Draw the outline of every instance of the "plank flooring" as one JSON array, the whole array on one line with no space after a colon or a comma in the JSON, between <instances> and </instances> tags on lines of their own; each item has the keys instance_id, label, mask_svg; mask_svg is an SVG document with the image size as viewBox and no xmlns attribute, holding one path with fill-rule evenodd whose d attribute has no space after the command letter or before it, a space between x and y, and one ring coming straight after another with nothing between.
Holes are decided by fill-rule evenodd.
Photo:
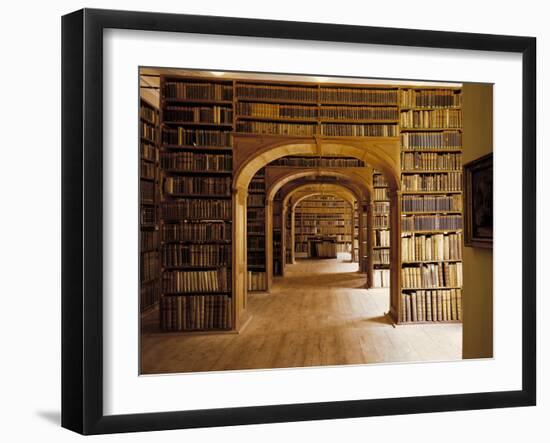
<instances>
[{"instance_id":1,"label":"plank flooring","mask_svg":"<svg viewBox=\"0 0 550 443\"><path fill-rule=\"evenodd\" d=\"M364 277L356 272L357 265L340 258L323 260L301 260L288 267L284 278L275 278L271 294L249 294L248 305L252 319L241 334L165 335L155 333L156 323L155 312L143 320L141 342L141 369L144 374L274 368L418 361L444 361L461 359L462 349L462 326L458 324L405 325L394 328L384 314L389 309L389 289L363 289Z\"/></svg>"}]
</instances>

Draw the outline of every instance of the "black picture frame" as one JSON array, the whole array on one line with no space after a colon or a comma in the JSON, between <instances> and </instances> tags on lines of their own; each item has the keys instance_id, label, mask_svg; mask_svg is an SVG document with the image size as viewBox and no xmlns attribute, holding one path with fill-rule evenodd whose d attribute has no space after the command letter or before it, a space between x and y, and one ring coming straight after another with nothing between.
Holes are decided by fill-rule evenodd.
<instances>
[{"instance_id":1,"label":"black picture frame","mask_svg":"<svg viewBox=\"0 0 550 443\"><path fill-rule=\"evenodd\" d=\"M473 247L492 249L493 245L493 154L491 153L464 164L464 246Z\"/></svg>"},{"instance_id":2,"label":"black picture frame","mask_svg":"<svg viewBox=\"0 0 550 443\"><path fill-rule=\"evenodd\" d=\"M525 37L401 29L189 15L84 9L62 17L62 426L83 434L95 434L313 420L536 405L536 400L536 74L536 38ZM330 402L118 415L105 415L103 411L103 303L102 299L103 267L103 147L103 31L110 28L120 29L277 38L419 47L509 52L521 54L523 70L522 101L522 254L522 389L511 391Z\"/></svg>"}]
</instances>

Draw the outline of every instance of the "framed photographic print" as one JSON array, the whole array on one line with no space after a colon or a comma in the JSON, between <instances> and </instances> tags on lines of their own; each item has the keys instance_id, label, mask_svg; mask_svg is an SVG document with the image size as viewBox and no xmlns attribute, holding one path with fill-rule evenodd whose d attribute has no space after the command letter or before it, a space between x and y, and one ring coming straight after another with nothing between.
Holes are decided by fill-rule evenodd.
<instances>
[{"instance_id":1,"label":"framed photographic print","mask_svg":"<svg viewBox=\"0 0 550 443\"><path fill-rule=\"evenodd\" d=\"M84 434L93 434L535 405L536 396L535 313L535 38L200 16L84 9L62 17L63 188L62 426ZM493 218L496 243L480 251L467 247L471 238L493 243ZM492 304L497 295L507 302Z\"/></svg>"},{"instance_id":2,"label":"framed photographic print","mask_svg":"<svg viewBox=\"0 0 550 443\"><path fill-rule=\"evenodd\" d=\"M465 207L465 246L482 247L488 248L492 247L493 237L493 158L492 154L488 154L463 166L464 167L464 176L465 196L466 200Z\"/></svg>"}]
</instances>

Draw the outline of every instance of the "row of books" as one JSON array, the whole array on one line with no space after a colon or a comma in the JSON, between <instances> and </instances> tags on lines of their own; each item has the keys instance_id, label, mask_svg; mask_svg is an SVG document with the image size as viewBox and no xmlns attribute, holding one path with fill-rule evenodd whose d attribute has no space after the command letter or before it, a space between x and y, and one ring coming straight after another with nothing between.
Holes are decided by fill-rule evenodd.
<instances>
[{"instance_id":1,"label":"row of books","mask_svg":"<svg viewBox=\"0 0 550 443\"><path fill-rule=\"evenodd\" d=\"M388 184L383 174L373 174L373 184L375 186L379 186L386 187L389 185Z\"/></svg>"},{"instance_id":2,"label":"row of books","mask_svg":"<svg viewBox=\"0 0 550 443\"><path fill-rule=\"evenodd\" d=\"M154 201L155 189L154 182L146 181L140 181L140 202L145 203L153 203Z\"/></svg>"},{"instance_id":3,"label":"row of books","mask_svg":"<svg viewBox=\"0 0 550 443\"><path fill-rule=\"evenodd\" d=\"M140 254L140 268L141 282L148 281L159 276L160 264L159 255L158 251L151 251Z\"/></svg>"},{"instance_id":4,"label":"row of books","mask_svg":"<svg viewBox=\"0 0 550 443\"><path fill-rule=\"evenodd\" d=\"M162 240L165 242L210 242L231 241L232 237L231 228L231 224L218 221L211 221L209 222L192 222L170 223L163 224L162 229Z\"/></svg>"},{"instance_id":5,"label":"row of books","mask_svg":"<svg viewBox=\"0 0 550 443\"><path fill-rule=\"evenodd\" d=\"M217 172L232 171L232 154L215 154L205 153L183 152L162 152L160 156L160 164L163 169L181 171L183 172L188 171L208 171Z\"/></svg>"},{"instance_id":6,"label":"row of books","mask_svg":"<svg viewBox=\"0 0 550 443\"><path fill-rule=\"evenodd\" d=\"M337 168L346 167L362 167L365 165L363 161L354 158L322 157L323 158L315 157L282 157L271 162L268 166L279 166L302 167L333 167Z\"/></svg>"},{"instance_id":7,"label":"row of books","mask_svg":"<svg viewBox=\"0 0 550 443\"><path fill-rule=\"evenodd\" d=\"M256 251L249 249L247 251L247 263L248 265L257 266L265 266L265 252L264 250L258 251Z\"/></svg>"},{"instance_id":8,"label":"row of books","mask_svg":"<svg viewBox=\"0 0 550 443\"><path fill-rule=\"evenodd\" d=\"M140 223L143 227L143 225L150 226L155 224L156 220L156 211L154 207L141 207L140 210Z\"/></svg>"},{"instance_id":9,"label":"row of books","mask_svg":"<svg viewBox=\"0 0 550 443\"><path fill-rule=\"evenodd\" d=\"M344 234L344 227L338 226L326 226L314 225L312 226L296 226L295 231L296 229L296 235L300 235L321 234L319 233L328 234Z\"/></svg>"},{"instance_id":10,"label":"row of books","mask_svg":"<svg viewBox=\"0 0 550 443\"><path fill-rule=\"evenodd\" d=\"M351 120L398 120L398 111L396 107L372 107L354 106L350 107L340 106L324 106L320 108L320 119Z\"/></svg>"},{"instance_id":11,"label":"row of books","mask_svg":"<svg viewBox=\"0 0 550 443\"><path fill-rule=\"evenodd\" d=\"M396 107L379 107L357 106L325 106L318 108L315 106L302 106L278 104L266 103L257 103L239 102L237 106L237 114L242 116L266 118L282 118L336 120L398 120L398 111Z\"/></svg>"},{"instance_id":12,"label":"row of books","mask_svg":"<svg viewBox=\"0 0 550 443\"><path fill-rule=\"evenodd\" d=\"M166 220L198 219L207 220L230 220L232 216L232 207L231 200L226 199L222 200L218 200L210 199L206 200L196 199L182 199L174 202L163 202L161 205L161 216Z\"/></svg>"},{"instance_id":13,"label":"row of books","mask_svg":"<svg viewBox=\"0 0 550 443\"><path fill-rule=\"evenodd\" d=\"M248 271L247 286L248 291L263 291L267 290L267 282L266 273L264 272Z\"/></svg>"},{"instance_id":14,"label":"row of books","mask_svg":"<svg viewBox=\"0 0 550 443\"><path fill-rule=\"evenodd\" d=\"M147 251L158 248L159 243L159 231L140 231L140 251Z\"/></svg>"},{"instance_id":15,"label":"row of books","mask_svg":"<svg viewBox=\"0 0 550 443\"><path fill-rule=\"evenodd\" d=\"M248 221L252 223L256 222L265 223L265 207L254 207L248 206L247 209L247 216L249 220Z\"/></svg>"},{"instance_id":16,"label":"row of books","mask_svg":"<svg viewBox=\"0 0 550 443\"><path fill-rule=\"evenodd\" d=\"M308 136L314 135L316 132L316 124L286 123L263 122L259 121L237 121L237 132L262 134L285 135Z\"/></svg>"},{"instance_id":17,"label":"row of books","mask_svg":"<svg viewBox=\"0 0 550 443\"><path fill-rule=\"evenodd\" d=\"M401 112L400 119L400 123L403 129L412 128L424 128L428 129L433 128L460 128L462 125L462 114L460 110L446 109L437 109L439 110L423 111L413 111L413 110Z\"/></svg>"},{"instance_id":18,"label":"row of books","mask_svg":"<svg viewBox=\"0 0 550 443\"><path fill-rule=\"evenodd\" d=\"M372 209L374 214L389 214L390 211L390 207L389 202L377 202L375 201L372 205Z\"/></svg>"},{"instance_id":19,"label":"row of books","mask_svg":"<svg viewBox=\"0 0 550 443\"><path fill-rule=\"evenodd\" d=\"M450 172L452 173L418 174L402 174L402 188L406 191L458 191L462 190L462 172Z\"/></svg>"},{"instance_id":20,"label":"row of books","mask_svg":"<svg viewBox=\"0 0 550 443\"><path fill-rule=\"evenodd\" d=\"M418 231L441 230L453 230L462 229L462 215L437 215L415 215L403 217L401 221L401 227L403 231Z\"/></svg>"},{"instance_id":21,"label":"row of books","mask_svg":"<svg viewBox=\"0 0 550 443\"><path fill-rule=\"evenodd\" d=\"M265 224L266 223L262 222L261 223L257 223L253 224L249 223L247 225L247 230L249 234L253 234L257 235L259 234L264 235L265 233Z\"/></svg>"},{"instance_id":22,"label":"row of books","mask_svg":"<svg viewBox=\"0 0 550 443\"><path fill-rule=\"evenodd\" d=\"M239 83L236 87L236 95L239 100L245 99L251 99L256 100L260 99L273 100L307 101L316 102L318 98L317 91L317 87L279 86L248 84Z\"/></svg>"},{"instance_id":23,"label":"row of books","mask_svg":"<svg viewBox=\"0 0 550 443\"><path fill-rule=\"evenodd\" d=\"M224 131L193 129L188 129L180 127L173 129L164 127L162 133L162 143L166 145L187 146L194 146L198 147L203 146L228 147L232 147L232 132Z\"/></svg>"},{"instance_id":24,"label":"row of books","mask_svg":"<svg viewBox=\"0 0 550 443\"><path fill-rule=\"evenodd\" d=\"M388 189L386 188L375 188L374 191L374 200L383 201L385 201L389 199Z\"/></svg>"},{"instance_id":25,"label":"row of books","mask_svg":"<svg viewBox=\"0 0 550 443\"><path fill-rule=\"evenodd\" d=\"M366 136L389 137L394 137L398 135L398 126L391 124L343 124L327 123L325 124L321 124L321 135L332 136L351 136L355 137L357 136L361 137Z\"/></svg>"},{"instance_id":26,"label":"row of books","mask_svg":"<svg viewBox=\"0 0 550 443\"><path fill-rule=\"evenodd\" d=\"M214 196L231 196L231 191L232 177L194 177L166 177L164 181L164 192L171 194L201 195Z\"/></svg>"},{"instance_id":27,"label":"row of books","mask_svg":"<svg viewBox=\"0 0 550 443\"><path fill-rule=\"evenodd\" d=\"M390 250L388 249L374 249L373 252L373 264L385 264L389 265L390 263Z\"/></svg>"},{"instance_id":28,"label":"row of books","mask_svg":"<svg viewBox=\"0 0 550 443\"><path fill-rule=\"evenodd\" d=\"M390 245L390 231L388 230L377 230L375 231L374 232L374 242L373 246L380 247L389 247Z\"/></svg>"},{"instance_id":29,"label":"row of books","mask_svg":"<svg viewBox=\"0 0 550 443\"><path fill-rule=\"evenodd\" d=\"M333 102L354 103L384 105L397 105L397 90L371 89L325 87L321 87L320 90L320 101L332 103Z\"/></svg>"},{"instance_id":30,"label":"row of books","mask_svg":"<svg viewBox=\"0 0 550 443\"><path fill-rule=\"evenodd\" d=\"M411 150L449 149L461 149L462 145L462 133L458 131L444 131L442 132L405 133L401 133L401 143L402 149Z\"/></svg>"},{"instance_id":31,"label":"row of books","mask_svg":"<svg viewBox=\"0 0 550 443\"><path fill-rule=\"evenodd\" d=\"M265 248L265 238L259 237L252 237L248 239L247 240L247 246L248 250L255 249L259 249L264 250Z\"/></svg>"},{"instance_id":32,"label":"row of books","mask_svg":"<svg viewBox=\"0 0 550 443\"><path fill-rule=\"evenodd\" d=\"M428 288L450 288L462 286L462 262L448 263L424 264L419 266L407 267L402 267L402 285L403 289Z\"/></svg>"},{"instance_id":33,"label":"row of books","mask_svg":"<svg viewBox=\"0 0 550 443\"><path fill-rule=\"evenodd\" d=\"M162 291L164 294L185 293L210 292L225 292L230 290L230 275L225 267L212 270L182 271L165 271L162 276Z\"/></svg>"},{"instance_id":34,"label":"row of books","mask_svg":"<svg viewBox=\"0 0 550 443\"><path fill-rule=\"evenodd\" d=\"M140 140L140 154L142 158L146 160L153 161L153 162L157 160L157 149L155 145L143 140Z\"/></svg>"},{"instance_id":35,"label":"row of books","mask_svg":"<svg viewBox=\"0 0 550 443\"><path fill-rule=\"evenodd\" d=\"M262 194L249 194L247 198L247 205L250 206L259 206L264 207L265 205L265 196Z\"/></svg>"},{"instance_id":36,"label":"row of books","mask_svg":"<svg viewBox=\"0 0 550 443\"><path fill-rule=\"evenodd\" d=\"M326 227L329 226L338 226L342 227L351 225L351 220L344 220L343 218L344 214L330 214L334 218L332 219L324 219L321 217L328 214L320 214L316 216L317 214L313 213L311 218L305 219L302 213L296 222L296 223L303 227L312 226Z\"/></svg>"},{"instance_id":37,"label":"row of books","mask_svg":"<svg viewBox=\"0 0 550 443\"><path fill-rule=\"evenodd\" d=\"M178 122L201 123L215 123L213 124L227 123L232 124L233 120L233 109L225 107L217 106L206 107L206 106L197 107L179 106L168 106L164 108L163 115L164 122Z\"/></svg>"},{"instance_id":38,"label":"row of books","mask_svg":"<svg viewBox=\"0 0 550 443\"><path fill-rule=\"evenodd\" d=\"M423 290L406 293L401 293L401 320L405 322L431 322L462 321L462 294L460 289L451 289L449 290Z\"/></svg>"},{"instance_id":39,"label":"row of books","mask_svg":"<svg viewBox=\"0 0 550 443\"><path fill-rule=\"evenodd\" d=\"M373 287L376 288L389 287L390 285L390 270L388 269L374 269L373 272Z\"/></svg>"},{"instance_id":40,"label":"row of books","mask_svg":"<svg viewBox=\"0 0 550 443\"><path fill-rule=\"evenodd\" d=\"M140 106L140 117L148 121L153 125L157 125L159 123L158 112L158 111L154 109L147 106Z\"/></svg>"},{"instance_id":41,"label":"row of books","mask_svg":"<svg viewBox=\"0 0 550 443\"><path fill-rule=\"evenodd\" d=\"M413 153L401 153L401 166L403 170L415 170L419 169L432 170L462 170L462 158L461 154L447 153L442 154L434 153L420 153L417 152Z\"/></svg>"},{"instance_id":42,"label":"row of books","mask_svg":"<svg viewBox=\"0 0 550 443\"><path fill-rule=\"evenodd\" d=\"M233 89L232 85L226 85L210 83L206 83L179 81L176 82L168 81L164 83L163 93L165 98L169 99L192 100L203 100L226 101L231 101L233 98Z\"/></svg>"},{"instance_id":43,"label":"row of books","mask_svg":"<svg viewBox=\"0 0 550 443\"><path fill-rule=\"evenodd\" d=\"M141 285L140 290L140 309L142 312L146 309L156 304L160 299L161 294L159 282L155 280L147 284Z\"/></svg>"},{"instance_id":44,"label":"row of books","mask_svg":"<svg viewBox=\"0 0 550 443\"><path fill-rule=\"evenodd\" d=\"M451 195L419 195L402 195L402 212L418 212L441 211L462 211L462 195L458 194Z\"/></svg>"},{"instance_id":45,"label":"row of books","mask_svg":"<svg viewBox=\"0 0 550 443\"><path fill-rule=\"evenodd\" d=\"M226 295L193 295L183 296L165 296L161 298L160 309L160 326L162 331L169 332L223 329L230 329L232 324L231 317L231 298Z\"/></svg>"},{"instance_id":46,"label":"row of books","mask_svg":"<svg viewBox=\"0 0 550 443\"><path fill-rule=\"evenodd\" d=\"M157 142L158 132L158 128L148 123L141 121L139 125L140 129L140 136L152 142L152 143L156 143Z\"/></svg>"},{"instance_id":47,"label":"row of books","mask_svg":"<svg viewBox=\"0 0 550 443\"><path fill-rule=\"evenodd\" d=\"M140 167L140 176L141 178L150 179L154 179L155 177L155 168L156 168L154 163L145 162L141 162Z\"/></svg>"},{"instance_id":48,"label":"row of books","mask_svg":"<svg viewBox=\"0 0 550 443\"><path fill-rule=\"evenodd\" d=\"M302 106L266 103L261 103L239 102L237 105L237 114L243 116L266 118L297 118L316 119L318 115L316 106Z\"/></svg>"},{"instance_id":49,"label":"row of books","mask_svg":"<svg viewBox=\"0 0 550 443\"><path fill-rule=\"evenodd\" d=\"M164 244L162 250L162 258L163 266L168 267L194 266L198 267L221 266L227 266L231 261L231 246L224 244L192 244L188 245L174 244Z\"/></svg>"},{"instance_id":50,"label":"row of books","mask_svg":"<svg viewBox=\"0 0 550 443\"><path fill-rule=\"evenodd\" d=\"M417 235L409 237L404 237L401 239L402 245L401 249L403 262L431 261L462 260L462 233L454 233L452 234Z\"/></svg>"},{"instance_id":51,"label":"row of books","mask_svg":"<svg viewBox=\"0 0 550 443\"><path fill-rule=\"evenodd\" d=\"M373 223L373 227L376 228L389 228L389 215L381 215L377 214L372 217Z\"/></svg>"},{"instance_id":52,"label":"row of books","mask_svg":"<svg viewBox=\"0 0 550 443\"><path fill-rule=\"evenodd\" d=\"M249 186L249 191L265 192L265 179L264 177L258 178L255 177L250 181Z\"/></svg>"},{"instance_id":53,"label":"row of books","mask_svg":"<svg viewBox=\"0 0 550 443\"><path fill-rule=\"evenodd\" d=\"M461 94L453 90L436 89L432 90L420 90L408 89L399 91L400 103L400 107L423 107L438 108L459 107L462 103L462 98Z\"/></svg>"}]
</instances>

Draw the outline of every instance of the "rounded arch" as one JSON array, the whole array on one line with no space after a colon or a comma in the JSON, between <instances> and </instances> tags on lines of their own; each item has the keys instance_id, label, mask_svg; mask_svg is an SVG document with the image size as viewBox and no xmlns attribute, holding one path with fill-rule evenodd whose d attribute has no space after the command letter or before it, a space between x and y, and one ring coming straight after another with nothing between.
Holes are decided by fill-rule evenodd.
<instances>
[{"instance_id":1,"label":"rounded arch","mask_svg":"<svg viewBox=\"0 0 550 443\"><path fill-rule=\"evenodd\" d=\"M398 196L400 189L400 154L399 139L395 137L365 137L360 140L353 140L343 137L326 137L319 136L303 138L267 136L242 137L234 135L234 165L232 217L233 221L232 288L235 301L233 313L235 326L238 330L247 320L246 310L247 248L246 222L248 185L257 171L280 157L302 155L320 157L329 156L352 157L366 162L365 172L375 168L383 173L390 189L390 221L394 239L400 238L400 211L398 207ZM399 270L391 267L390 297L392 301L399 296L400 281ZM272 214L270 201L266 199L266 235L272 235ZM399 242L393 239L390 243L390 255L395 257L400 256ZM370 182L365 174L357 183L360 189L365 190L365 184ZM318 168L312 168L308 175L318 174ZM369 196L371 192L362 192L362 196ZM345 173L346 178L353 174ZM366 237L371 236L370 231ZM364 168L353 168L357 170Z\"/></svg>"},{"instance_id":2,"label":"rounded arch","mask_svg":"<svg viewBox=\"0 0 550 443\"><path fill-rule=\"evenodd\" d=\"M300 194L296 199L296 200L291 202L290 209L295 210L298 205L303 201L311 197L320 195L322 196L327 195L339 198L349 205L353 209L355 204L356 198L351 194L349 194L344 191L324 191L320 191L306 191L296 192Z\"/></svg>"},{"instance_id":3,"label":"rounded arch","mask_svg":"<svg viewBox=\"0 0 550 443\"><path fill-rule=\"evenodd\" d=\"M286 174L270 185L266 192L266 202L271 202L279 190L286 184L301 178L312 177L335 177L346 183L350 187L355 188L358 198L364 201L368 201L373 193L372 180L367 170L362 173L355 171L347 171L343 168L320 168L308 169L304 168L296 171L291 171Z\"/></svg>"},{"instance_id":4,"label":"rounded arch","mask_svg":"<svg viewBox=\"0 0 550 443\"><path fill-rule=\"evenodd\" d=\"M286 156L299 156L303 155L316 157L331 156L349 157L364 161L368 165L380 170L385 176L389 187L394 190L400 189L400 173L399 142L382 137L366 137L361 141L334 138L328 139L317 137L315 143L296 140L292 142L281 140L260 144L247 158L241 159L240 164L237 168L233 184L235 189L246 189L252 178L260 169L273 161Z\"/></svg>"}]
</instances>

